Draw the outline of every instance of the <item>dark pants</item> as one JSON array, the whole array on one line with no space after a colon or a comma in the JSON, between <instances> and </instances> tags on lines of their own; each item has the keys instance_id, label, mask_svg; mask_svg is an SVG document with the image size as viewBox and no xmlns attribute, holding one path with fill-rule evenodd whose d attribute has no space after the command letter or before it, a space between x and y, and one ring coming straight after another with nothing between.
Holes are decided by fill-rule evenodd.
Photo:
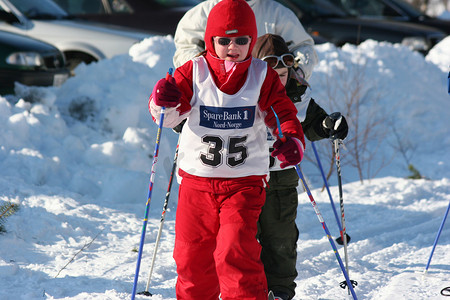
<instances>
[{"instance_id":1,"label":"dark pants","mask_svg":"<svg viewBox=\"0 0 450 300\"><path fill-rule=\"evenodd\" d=\"M297 251L296 250L298 237L299 233L295 222L297 214L298 198L298 194L296 188L298 184L298 176L294 168L285 170L270 172L270 176L269 187L266 191L266 201L261 213L258 226L258 238L262 247L261 258L263 262L269 290L281 292L288 294L291 300L295 293L295 280L298 274L296 268Z\"/></svg>"}]
</instances>

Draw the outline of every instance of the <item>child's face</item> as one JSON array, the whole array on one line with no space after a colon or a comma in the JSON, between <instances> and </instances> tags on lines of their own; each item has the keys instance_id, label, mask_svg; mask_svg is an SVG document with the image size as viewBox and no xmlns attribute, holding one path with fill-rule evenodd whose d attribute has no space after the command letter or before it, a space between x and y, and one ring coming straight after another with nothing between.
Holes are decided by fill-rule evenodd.
<instances>
[{"instance_id":1,"label":"child's face","mask_svg":"<svg viewBox=\"0 0 450 300\"><path fill-rule=\"evenodd\" d=\"M285 87L288 79L289 72L288 68L284 67L282 68L278 68L274 70L278 73L281 82Z\"/></svg>"},{"instance_id":2,"label":"child's face","mask_svg":"<svg viewBox=\"0 0 450 300\"><path fill-rule=\"evenodd\" d=\"M247 56L249 49L251 37L250 36L232 37L231 38L225 37L221 37L215 36L217 37L213 37L214 43L215 51L219 58L230 61L237 62L243 61Z\"/></svg>"}]
</instances>

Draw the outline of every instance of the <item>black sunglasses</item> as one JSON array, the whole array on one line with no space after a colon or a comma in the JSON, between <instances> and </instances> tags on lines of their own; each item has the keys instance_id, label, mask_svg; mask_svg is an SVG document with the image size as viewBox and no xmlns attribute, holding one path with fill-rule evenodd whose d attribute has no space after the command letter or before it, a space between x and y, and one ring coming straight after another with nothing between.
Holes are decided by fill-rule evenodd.
<instances>
[{"instance_id":1,"label":"black sunglasses","mask_svg":"<svg viewBox=\"0 0 450 300\"><path fill-rule=\"evenodd\" d=\"M244 45L248 44L248 43L250 39L247 37L237 37L236 39L235 37L234 43L238 45ZM232 39L224 37L219 37L217 41L219 45L225 46L229 45L231 43Z\"/></svg>"},{"instance_id":2,"label":"black sunglasses","mask_svg":"<svg viewBox=\"0 0 450 300\"><path fill-rule=\"evenodd\" d=\"M267 62L271 68L276 68L278 65L280 61L284 66L288 68L294 66L294 55L289 53L279 56L271 55L263 57L262 60Z\"/></svg>"}]
</instances>

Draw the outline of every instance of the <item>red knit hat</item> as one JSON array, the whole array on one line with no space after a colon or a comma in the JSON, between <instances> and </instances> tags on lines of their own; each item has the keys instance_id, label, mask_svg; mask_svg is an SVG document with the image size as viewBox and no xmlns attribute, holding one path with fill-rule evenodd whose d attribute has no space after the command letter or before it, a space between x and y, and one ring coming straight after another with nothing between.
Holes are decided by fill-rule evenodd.
<instances>
[{"instance_id":1,"label":"red knit hat","mask_svg":"<svg viewBox=\"0 0 450 300\"><path fill-rule=\"evenodd\" d=\"M228 37L238 37L247 35L251 37L251 41L249 51L246 58L251 56L252 49L257 39L257 29L255 16L251 7L247 4L245 0L223 0L216 4L212 9L208 17L205 33L205 45L207 50L215 54L212 38L215 36Z\"/></svg>"}]
</instances>

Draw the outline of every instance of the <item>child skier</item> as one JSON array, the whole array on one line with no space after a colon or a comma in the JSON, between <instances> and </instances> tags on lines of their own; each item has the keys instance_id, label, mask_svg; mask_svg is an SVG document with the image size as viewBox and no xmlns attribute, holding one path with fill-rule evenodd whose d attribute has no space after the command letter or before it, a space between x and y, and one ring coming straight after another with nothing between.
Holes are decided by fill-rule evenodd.
<instances>
[{"instance_id":1,"label":"child skier","mask_svg":"<svg viewBox=\"0 0 450 300\"><path fill-rule=\"evenodd\" d=\"M293 299L296 285L295 280L298 274L296 269L298 230L295 222L297 213L298 199L297 187L299 178L294 168L280 168L280 163L274 158L271 162L269 185L266 189L266 201L259 219L258 238L262 246L261 258L264 265L269 290L273 291L275 299L286 300ZM309 96L309 89L303 80L297 78L293 69L294 63L294 56L289 50L282 36L271 34L266 34L259 37L252 51L253 57L263 59L279 74L281 82L285 86L287 94L295 104L305 135L310 141L314 141L330 137L331 129L337 138L343 139L347 136L348 128L345 118L343 117L335 123L329 118L327 113ZM273 139L270 135L269 144L273 143Z\"/></svg>"},{"instance_id":2,"label":"child skier","mask_svg":"<svg viewBox=\"0 0 450 300\"><path fill-rule=\"evenodd\" d=\"M272 109L278 114L286 141L276 144L278 158L286 165L297 165L303 157L304 139L301 125L296 116L296 108L287 96L276 72L264 62L251 58L251 51L257 39L257 32L255 18L252 10L244 0L223 0L212 9L208 17L205 34L206 52L176 69L173 77L159 80L155 86L149 101L149 109L156 123L160 118L161 107L165 107L164 127L173 128L186 118L180 140L178 166L181 179L176 217L174 258L176 262L178 277L176 287L177 299L188 299L217 300L220 294L222 300L267 300L268 291L263 266L260 259L261 247L256 238L258 217L265 200L265 179L268 173L269 153L267 143L266 126L277 136L277 125Z\"/></svg>"},{"instance_id":3,"label":"child skier","mask_svg":"<svg viewBox=\"0 0 450 300\"><path fill-rule=\"evenodd\" d=\"M314 48L314 40L306 31L299 19L296 13L276 0L245 0L252 9L255 15L257 25L258 35L269 33L281 35L285 40L289 46L290 51L295 54L296 65L298 74L307 80L310 78L314 67L318 61L317 53ZM176 49L173 59L174 66L178 67L205 49L204 34L208 16L210 11L220 0L205 0L196 5L185 13L178 23L174 38Z\"/></svg>"}]
</instances>

